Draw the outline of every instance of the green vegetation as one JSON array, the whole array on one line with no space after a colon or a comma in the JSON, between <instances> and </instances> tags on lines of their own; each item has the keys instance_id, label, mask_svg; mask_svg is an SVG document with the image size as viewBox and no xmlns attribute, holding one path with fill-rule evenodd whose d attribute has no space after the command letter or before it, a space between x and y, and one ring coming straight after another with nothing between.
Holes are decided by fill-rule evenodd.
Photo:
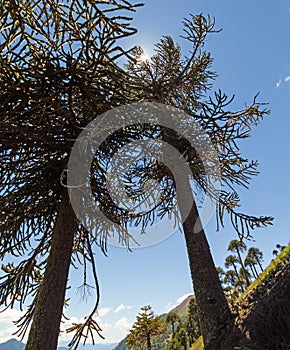
<instances>
[{"instance_id":1,"label":"green vegetation","mask_svg":"<svg viewBox=\"0 0 290 350\"><path fill-rule=\"evenodd\" d=\"M202 336L200 336L191 347L189 350L202 350L204 349L203 340Z\"/></svg>"},{"instance_id":2,"label":"green vegetation","mask_svg":"<svg viewBox=\"0 0 290 350\"><path fill-rule=\"evenodd\" d=\"M258 276L259 274L257 270L257 266L262 272L263 253L259 249L255 247L251 247L247 250L247 245L243 242L237 240L233 240L229 243L228 250L237 254L227 256L225 260L225 267L228 269L225 271L220 267L216 268L221 282L224 290L229 301L232 302L238 298L251 284Z\"/></svg>"},{"instance_id":3,"label":"green vegetation","mask_svg":"<svg viewBox=\"0 0 290 350\"><path fill-rule=\"evenodd\" d=\"M198 315L198 310L195 298L190 296L185 302L178 306L172 311L169 313L160 317L162 320L163 324L167 323L167 332L157 336L152 344L152 349L157 350L157 349L168 350L203 350L204 348L202 336L200 334ZM290 242L281 252L268 266L251 284L244 293L236 296L234 303L239 302L247 296L248 292L262 283L272 271L274 271L281 262L285 261L286 256L290 253ZM121 350L125 350L126 346L121 342L119 346L115 349ZM144 345L142 349L148 349ZM236 286L231 288L235 290ZM251 248L247 251L249 252ZM254 248L257 253L256 248Z\"/></svg>"},{"instance_id":4,"label":"green vegetation","mask_svg":"<svg viewBox=\"0 0 290 350\"><path fill-rule=\"evenodd\" d=\"M127 348L132 349L143 348L145 345L148 350L154 349L152 348L154 338L159 338L166 333L167 326L163 320L159 317L155 316L152 310L150 305L141 308L141 312L137 315L137 319L129 333L126 339Z\"/></svg>"},{"instance_id":5,"label":"green vegetation","mask_svg":"<svg viewBox=\"0 0 290 350\"><path fill-rule=\"evenodd\" d=\"M177 314L173 313L169 314L166 319L169 324L172 328L172 331L168 341L166 349L169 350L187 350L195 341L200 335L200 329L198 315L198 309L196 299L192 298L189 303L186 316L181 319ZM176 320L178 323L176 330L172 326L172 320Z\"/></svg>"},{"instance_id":6,"label":"green vegetation","mask_svg":"<svg viewBox=\"0 0 290 350\"><path fill-rule=\"evenodd\" d=\"M290 252L290 242L288 245L284 247L284 248L278 256L274 259L271 262L259 275L240 297L237 299L240 300L251 290L255 288L266 279L266 278L269 274L270 273L276 269L279 264L283 261Z\"/></svg>"},{"instance_id":7,"label":"green vegetation","mask_svg":"<svg viewBox=\"0 0 290 350\"><path fill-rule=\"evenodd\" d=\"M266 280L268 275L274 271L275 271L278 265L284 262L285 262L286 256L290 254L290 242L287 246L283 246L279 255L274 259L271 262L259 275L251 284L246 290L246 291L239 296L235 301L235 303L237 303L246 298L247 294L252 290L262 284ZM203 344L202 337L199 337L189 350L199 350L204 349Z\"/></svg>"},{"instance_id":8,"label":"green vegetation","mask_svg":"<svg viewBox=\"0 0 290 350\"><path fill-rule=\"evenodd\" d=\"M190 142L177 132L161 125L137 125L121 128L103 143L91 166L91 192L100 210L114 222L122 225L120 240L129 246L126 228L131 225L144 228L155 222L156 216L172 215L172 203L177 199L180 212L195 294L199 308L204 342L213 346L223 330L233 329L234 321L220 283L190 185L189 175L202 201L204 194L210 195L217 205L217 223L223 227L225 213L229 214L231 222L239 237L249 236L252 228L270 225L273 217L265 216L256 217L238 212L240 202L237 187L248 187L250 178L257 174L257 162L249 160L240 153L239 142L250 137L253 126L257 125L270 111L254 98L252 103L237 111L229 111L232 99L221 91L211 92L212 81L217 75L212 70L212 57L205 49L205 42L209 34L216 32L214 18L197 15L185 19L183 37L190 46L189 53L182 54L180 46L170 36L164 36L156 46L153 56L147 61L139 60L143 50L138 47L128 51L121 46L123 39L136 33L129 16L138 7L126 0L112 1L77 1L65 2L42 0L22 0L16 1L0 0L0 107L1 137L0 152L2 171L0 239L0 259L23 256L23 260L16 264L8 263L3 269L0 288L0 305L12 307L19 302L21 308L29 299L32 303L18 325L22 336L31 325L26 350L55 350L57 345L70 265L74 261L80 261L83 266L83 295L91 288L87 280L87 269L91 268L95 283L96 297L95 305L83 323L73 325L68 331L72 332L71 347L77 347L82 339L97 334L102 337L101 330L94 318L99 302L99 288L93 251L97 247L107 252L107 238L114 228L99 222L92 232L81 225L77 220L69 199L67 179L69 158L72 147L79 134L92 120L113 108L133 102L150 101L165 104L186 112L188 118L180 123L186 128L194 121L204 129L213 144L222 172L220 180L222 191L218 194L207 176L200 154ZM138 164L131 168L135 184L128 184L131 200L141 198L147 178L156 179L160 185L162 201L151 211L133 216L113 203L106 186L106 168L113 155L126 143L151 137L169 143L186 159L190 174L180 174L179 179L185 178L183 192L178 192L173 174L156 159L147 160L143 167ZM76 181L72 187L80 193L80 204L84 198L82 190L88 185ZM182 210L186 198L193 204L188 217ZM185 348L184 330L179 328L179 340ZM127 66L119 64L126 60ZM84 205L86 212L91 210Z\"/></svg>"},{"instance_id":9,"label":"green vegetation","mask_svg":"<svg viewBox=\"0 0 290 350\"><path fill-rule=\"evenodd\" d=\"M169 313L158 317L153 314L150 306L141 309L136 321L127 337L123 341L119 343L115 350L135 349L149 349L147 342L146 335L152 326L157 332L150 334L151 348L155 350L159 349L174 350L188 350L200 335L197 305L195 298L191 295L177 307Z\"/></svg>"}]
</instances>

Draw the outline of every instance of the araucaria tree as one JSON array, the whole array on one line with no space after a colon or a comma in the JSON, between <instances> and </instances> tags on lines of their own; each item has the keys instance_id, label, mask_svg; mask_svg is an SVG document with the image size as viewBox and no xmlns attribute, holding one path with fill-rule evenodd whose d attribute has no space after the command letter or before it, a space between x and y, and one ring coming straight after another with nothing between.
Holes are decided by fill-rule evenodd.
<instances>
[{"instance_id":1,"label":"araucaria tree","mask_svg":"<svg viewBox=\"0 0 290 350\"><path fill-rule=\"evenodd\" d=\"M92 264L95 277L95 270L92 246L94 242L103 243L88 233L77 220L70 204L66 184L66 171L72 145L82 129L97 115L117 106L131 102L132 93L126 87L127 76L117 64L117 59L128 54L119 45L119 40L137 32L131 27L129 15L136 7L125 1L104 1L0 0L0 124L1 134L0 143L1 183L0 258L8 261L10 256L26 256L19 264L8 263L5 267L0 286L0 304L12 308L17 301L22 309L29 295L34 298L26 314L19 322L21 335L32 321L26 350L56 350L67 282L67 278L72 255L83 262L85 272L88 264ZM81 337L90 329L99 333L100 329L93 318L94 310L84 323L73 327L75 334L71 345L77 345ZM86 278L83 287L88 288Z\"/></svg>"},{"instance_id":2,"label":"araucaria tree","mask_svg":"<svg viewBox=\"0 0 290 350\"><path fill-rule=\"evenodd\" d=\"M250 235L250 230L271 223L272 217L255 217L238 212L239 198L236 187L249 185L250 178L256 174L257 163L249 161L240 154L239 141L250 136L252 126L258 124L269 111L255 99L252 104L241 110L232 112L227 108L232 100L220 91L210 96L211 80L217 76L211 71L212 57L204 48L207 35L215 31L213 21L200 15L184 20L184 38L193 46L190 54L183 56L180 47L169 37L162 38L150 60L139 60L142 48L137 48L130 53L121 47L120 39L135 33L126 14L136 9L126 0L79 1L25 0L0 0L0 126L1 187L0 257L7 259L9 255L26 256L18 265L6 264L0 286L0 303L12 308L17 301L24 306L28 295L32 295L33 301L26 314L19 324L23 333L32 322L26 350L51 350L56 349L71 257L77 257L84 265L84 289L88 288L86 277L87 264L91 264L96 278L92 245L97 244L106 252L107 231L100 224L93 235L78 222L70 205L66 182L69 156L75 140L88 123L101 114L115 107L135 101L159 102L187 112L189 126L193 120L200 124L209 137L218 155L221 173L221 192L216 191L207 179L204 164L194 146L175 131L158 125L133 125L117 131L103 144L91 167L92 175L91 191L101 209L115 222L145 226L153 222L156 215L163 216L171 211L173 198L177 197L181 209L183 200L189 196L193 203L188 216L180 209L195 293L200 315L200 323L206 349L227 349L227 340L233 332L234 323L217 274L197 207L197 194L208 194L216 205L218 225L223 225L224 213L229 213L231 221L240 238ZM176 180L167 167L151 159L132 169L134 183L140 178L139 187L134 184L131 196L136 198L142 194L142 183L152 177L162 183L163 201L148 213L141 213L133 218L115 206L106 191L105 166L117 150L131 140L149 137L165 141L177 149L191 168L191 179L185 178L185 193L176 193ZM87 336L92 331L101 332L93 317L96 307L83 324L76 325L70 330L76 332L71 345L77 346L82 335ZM129 62L123 68L116 61L121 57ZM191 186L194 181L194 194Z\"/></svg>"},{"instance_id":3,"label":"araucaria tree","mask_svg":"<svg viewBox=\"0 0 290 350\"><path fill-rule=\"evenodd\" d=\"M160 337L165 334L167 330L167 326L165 322L160 318L154 315L153 310L152 312L151 306L144 306L141 311L137 316L137 320L133 325L126 339L126 344L129 349L133 349L144 348L148 350L152 350L152 342L154 337Z\"/></svg>"},{"instance_id":4,"label":"araucaria tree","mask_svg":"<svg viewBox=\"0 0 290 350\"><path fill-rule=\"evenodd\" d=\"M247 272L245 268L243 260L241 256L241 253L245 252L247 247L246 248L246 244L241 240L233 240L229 243L228 250L228 251L235 252L236 252L238 256L238 260L241 266L241 268L242 274L246 282L247 286L249 286L250 282L248 277Z\"/></svg>"},{"instance_id":5,"label":"araucaria tree","mask_svg":"<svg viewBox=\"0 0 290 350\"><path fill-rule=\"evenodd\" d=\"M255 96L252 104L239 111L229 111L229 105L232 99L220 91L214 93L214 96L209 95L212 80L217 76L211 69L213 57L203 48L208 34L215 32L213 19L198 15L184 20L184 37L192 46L191 54L184 57L178 44L171 37L165 36L156 46L155 53L148 61L136 61L128 65L128 70L133 81L140 86L140 99L163 103L185 111L188 115L188 119L185 123L190 129L190 121L198 122L209 136L217 152L221 172L220 176L221 190L218 194L206 179L205 168L198 152L193 145L172 129L161 126L155 130L155 137L175 147L187 162L191 170L190 177L186 177L181 171L177 172L184 182L183 193L176 193L176 180L172 174L155 160L143 167L144 173L139 177L143 180L151 176L165 184L167 198L176 196L179 207L185 199L194 202L188 215L183 215L181 209L182 227L186 243L192 280L200 316L201 329L206 349L226 349L238 344L238 330L233 338L234 321L220 283L196 204L206 193L216 205L217 229L224 224L224 214L228 212L232 224L240 239L251 236L251 229L271 225L272 217L256 217L239 212L240 199L237 191L240 186L248 188L251 177L257 175L257 162L248 160L240 153L239 142L250 136L252 127L258 124L269 111L261 104L257 102L257 96ZM170 210L171 201L167 207L164 203L157 210L161 216ZM142 48L136 50L136 58L142 54ZM137 173L142 174L139 167ZM194 183L194 189L189 185Z\"/></svg>"}]
</instances>

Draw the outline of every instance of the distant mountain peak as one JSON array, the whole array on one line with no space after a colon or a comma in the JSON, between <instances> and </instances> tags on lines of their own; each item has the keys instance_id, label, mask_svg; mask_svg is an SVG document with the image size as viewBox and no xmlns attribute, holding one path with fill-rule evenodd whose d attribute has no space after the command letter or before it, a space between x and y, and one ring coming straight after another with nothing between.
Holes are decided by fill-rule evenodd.
<instances>
[{"instance_id":1,"label":"distant mountain peak","mask_svg":"<svg viewBox=\"0 0 290 350\"><path fill-rule=\"evenodd\" d=\"M182 313L186 312L190 302L194 297L194 295L190 295L188 296L178 305L169 312L173 312L179 314L184 314Z\"/></svg>"}]
</instances>

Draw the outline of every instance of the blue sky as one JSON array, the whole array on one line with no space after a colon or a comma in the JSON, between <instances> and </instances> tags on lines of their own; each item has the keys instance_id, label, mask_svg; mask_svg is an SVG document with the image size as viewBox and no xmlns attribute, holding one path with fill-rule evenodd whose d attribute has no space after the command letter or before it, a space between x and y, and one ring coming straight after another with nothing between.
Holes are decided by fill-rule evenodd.
<instances>
[{"instance_id":1,"label":"blue sky","mask_svg":"<svg viewBox=\"0 0 290 350\"><path fill-rule=\"evenodd\" d=\"M290 47L289 43L290 25L290 0L271 1L193 0L168 1L164 0L147 0L134 16L134 24L139 30L138 34L128 43L141 45L148 55L152 54L154 45L162 35L170 35L179 42L185 53L188 48L183 46L183 41L179 37L182 32L182 18L190 13L195 14L201 13L215 16L217 28L223 28L222 32L209 37L206 48L211 51L214 58L214 68L219 75L214 85L215 89L221 89L229 95L236 94L232 109L243 108L246 102L250 103L257 92L261 92L258 100L269 103L271 114L262 124L253 130L252 137L241 145L244 154L250 159L259 159L261 174L252 181L250 189L241 191L242 206L241 210L254 215L274 215L274 226L267 228L253 231L255 242L249 242L248 246L256 246L264 252L264 266L269 263L276 243L285 244L290 241L289 228L289 210L290 186L289 182L290 136ZM149 248L135 250L131 253L122 248L110 247L108 257L104 257L101 252L96 250L96 258L101 289L101 302L99 314L107 342L116 342L122 339L142 306L150 304L157 314L167 311L183 296L193 291L183 236L179 231L165 241ZM215 224L214 219L205 227L216 264L222 266L227 253L226 249L230 240L237 237L228 221L225 229L215 233ZM93 298L82 304L76 288L81 284L81 272L71 270L70 283L73 287L69 290L70 306L66 311L67 316L71 316L71 322L78 319L88 311L93 304ZM0 342L10 339L12 331L12 319L16 319L20 312L16 310L0 314ZM63 341L69 338L62 336Z\"/></svg>"}]
</instances>

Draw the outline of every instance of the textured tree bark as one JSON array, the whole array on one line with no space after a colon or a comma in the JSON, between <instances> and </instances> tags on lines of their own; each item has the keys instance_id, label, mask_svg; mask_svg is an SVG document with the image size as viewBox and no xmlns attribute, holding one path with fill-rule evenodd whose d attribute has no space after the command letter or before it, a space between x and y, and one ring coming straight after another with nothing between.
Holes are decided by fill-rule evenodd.
<instances>
[{"instance_id":1,"label":"textured tree bark","mask_svg":"<svg viewBox=\"0 0 290 350\"><path fill-rule=\"evenodd\" d=\"M228 341L232 342L232 336L235 336L234 318L230 310L219 279L206 237L193 196L189 180L188 174L183 173L175 159L173 158L171 172L174 168L174 179L177 191L177 202L179 207L187 249L192 280L200 316L200 323L204 344L206 350L228 350L226 343ZM161 126L162 140L172 145L182 154L186 150L191 149L193 157L197 157L195 150L187 140L183 146L172 130L162 127ZM170 154L166 154L164 158L168 160L171 158ZM188 208L192 208L187 216Z\"/></svg>"},{"instance_id":2,"label":"textured tree bark","mask_svg":"<svg viewBox=\"0 0 290 350\"><path fill-rule=\"evenodd\" d=\"M52 238L51 246L43 281L39 288L33 320L25 350L55 350L57 346L60 325L64 301L73 245L74 234L77 228L77 221L69 200L67 191L65 190L62 202L61 202L55 227Z\"/></svg>"},{"instance_id":3,"label":"textured tree bark","mask_svg":"<svg viewBox=\"0 0 290 350\"><path fill-rule=\"evenodd\" d=\"M220 283L216 269L199 215L192 193L189 183L183 186L182 192L177 193L177 200L179 204L185 197L191 197L193 203L188 216L185 219L181 210L181 216L183 220L183 228L187 249L191 274L194 290L199 310L201 329L204 341L205 349L212 349L216 350L220 349L224 350L227 348L222 346L223 338L227 337L226 334L233 333L234 327L234 320Z\"/></svg>"},{"instance_id":4,"label":"textured tree bark","mask_svg":"<svg viewBox=\"0 0 290 350\"><path fill-rule=\"evenodd\" d=\"M147 349L150 350L151 350L151 336L149 331L147 334Z\"/></svg>"}]
</instances>

